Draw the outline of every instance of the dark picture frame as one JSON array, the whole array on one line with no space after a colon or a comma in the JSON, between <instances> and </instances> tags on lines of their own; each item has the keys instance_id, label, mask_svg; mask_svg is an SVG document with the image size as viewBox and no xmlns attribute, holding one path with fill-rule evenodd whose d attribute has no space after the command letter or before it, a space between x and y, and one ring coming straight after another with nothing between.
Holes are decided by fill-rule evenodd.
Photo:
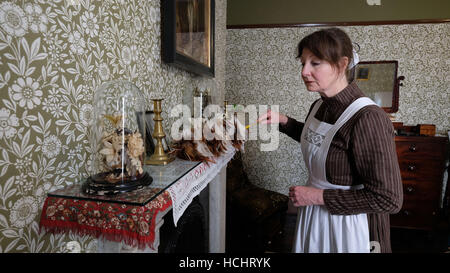
<instances>
[{"instance_id":1,"label":"dark picture frame","mask_svg":"<svg viewBox=\"0 0 450 273\"><path fill-rule=\"evenodd\" d=\"M215 33L215 0L161 0L162 44L162 59L166 63L199 75L214 77L215 73L214 69Z\"/></svg>"}]
</instances>

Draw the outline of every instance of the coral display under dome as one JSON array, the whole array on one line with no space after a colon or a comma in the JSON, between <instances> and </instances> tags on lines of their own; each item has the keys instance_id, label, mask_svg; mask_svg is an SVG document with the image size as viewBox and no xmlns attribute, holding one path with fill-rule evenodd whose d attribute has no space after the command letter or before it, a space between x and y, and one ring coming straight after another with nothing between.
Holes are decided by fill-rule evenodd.
<instances>
[{"instance_id":1,"label":"coral display under dome","mask_svg":"<svg viewBox=\"0 0 450 273\"><path fill-rule=\"evenodd\" d=\"M152 182L152 178L143 170L143 166L145 154L145 124L144 120L145 108L145 101L141 92L135 85L129 82L121 80L104 83L95 93L93 105L94 111L94 119L91 126L91 146L94 153L91 169L91 175L84 184L83 191L89 194L106 195L114 194L138 189Z\"/></svg>"}]
</instances>

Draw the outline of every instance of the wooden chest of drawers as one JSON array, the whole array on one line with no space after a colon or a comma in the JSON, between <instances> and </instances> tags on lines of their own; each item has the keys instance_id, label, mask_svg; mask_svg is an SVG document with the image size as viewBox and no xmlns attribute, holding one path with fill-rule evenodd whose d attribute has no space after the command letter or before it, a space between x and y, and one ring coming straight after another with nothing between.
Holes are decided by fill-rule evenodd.
<instances>
[{"instance_id":1,"label":"wooden chest of drawers","mask_svg":"<svg viewBox=\"0 0 450 273\"><path fill-rule=\"evenodd\" d=\"M408 136L397 136L395 139L398 158L402 178L404 199L401 211L397 214L391 215L391 226L396 227L422 229L430 230L434 228L441 211L441 202L443 183L443 179L448 148L448 139L444 137Z\"/></svg>"}]
</instances>

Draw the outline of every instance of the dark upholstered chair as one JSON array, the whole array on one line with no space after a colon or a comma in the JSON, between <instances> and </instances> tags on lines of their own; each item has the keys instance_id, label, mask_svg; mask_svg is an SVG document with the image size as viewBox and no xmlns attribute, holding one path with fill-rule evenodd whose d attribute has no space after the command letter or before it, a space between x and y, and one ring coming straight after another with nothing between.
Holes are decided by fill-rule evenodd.
<instances>
[{"instance_id":1,"label":"dark upholstered chair","mask_svg":"<svg viewBox=\"0 0 450 273\"><path fill-rule=\"evenodd\" d=\"M282 232L285 217L288 206L288 196L259 187L250 183L247 175L244 171L242 159L239 151L228 164L227 169L227 213L226 224L227 228L226 237L226 252L230 253L243 252L264 252L274 237Z\"/></svg>"}]
</instances>

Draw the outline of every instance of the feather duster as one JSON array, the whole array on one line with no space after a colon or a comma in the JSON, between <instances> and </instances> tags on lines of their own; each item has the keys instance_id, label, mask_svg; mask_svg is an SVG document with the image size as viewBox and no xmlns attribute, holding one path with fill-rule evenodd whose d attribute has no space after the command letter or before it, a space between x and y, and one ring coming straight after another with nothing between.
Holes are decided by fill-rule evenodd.
<instances>
[{"instance_id":1,"label":"feather duster","mask_svg":"<svg viewBox=\"0 0 450 273\"><path fill-rule=\"evenodd\" d=\"M193 161L202 161L215 163L214 158L218 157L235 149L243 151L245 139L245 128L235 117L225 118L222 115L211 120L206 121L204 120L200 123L191 122L192 126L190 131L183 131L182 139L178 141L174 141L171 146L171 153L182 159ZM201 130L202 134L202 140L193 140L192 138L195 130L194 126L197 126L197 130ZM204 132L211 132L212 134L205 138Z\"/></svg>"}]
</instances>

